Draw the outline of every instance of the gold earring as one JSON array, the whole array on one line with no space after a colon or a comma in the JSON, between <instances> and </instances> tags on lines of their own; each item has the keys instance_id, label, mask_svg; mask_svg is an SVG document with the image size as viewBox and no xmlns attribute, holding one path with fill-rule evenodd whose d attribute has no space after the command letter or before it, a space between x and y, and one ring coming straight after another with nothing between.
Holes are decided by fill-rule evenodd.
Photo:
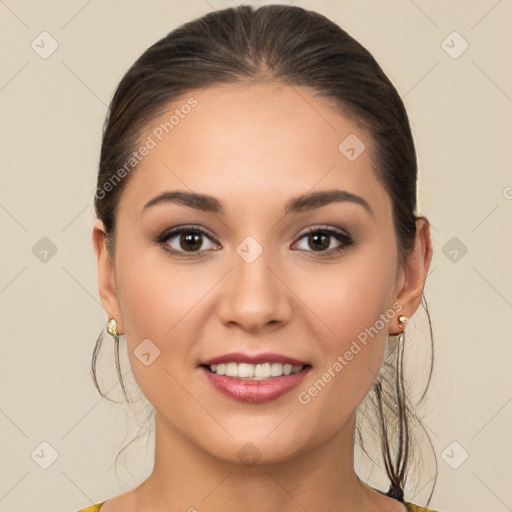
<instances>
[{"instance_id":1,"label":"gold earring","mask_svg":"<svg viewBox=\"0 0 512 512\"><path fill-rule=\"evenodd\" d=\"M399 328L405 327L405 325L407 321L408 320L406 316L402 315L401 314L398 318Z\"/></svg>"},{"instance_id":2,"label":"gold earring","mask_svg":"<svg viewBox=\"0 0 512 512\"><path fill-rule=\"evenodd\" d=\"M107 323L107 332L112 336L115 338L118 337L117 324L115 318L111 318L113 319L109 319Z\"/></svg>"}]
</instances>

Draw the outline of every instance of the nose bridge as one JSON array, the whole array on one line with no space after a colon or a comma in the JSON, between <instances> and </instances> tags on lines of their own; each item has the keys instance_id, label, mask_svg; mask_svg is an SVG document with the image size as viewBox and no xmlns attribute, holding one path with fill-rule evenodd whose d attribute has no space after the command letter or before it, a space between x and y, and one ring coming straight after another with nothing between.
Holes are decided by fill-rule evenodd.
<instances>
[{"instance_id":1,"label":"nose bridge","mask_svg":"<svg viewBox=\"0 0 512 512\"><path fill-rule=\"evenodd\" d=\"M234 274L235 288L239 290L244 295L256 297L261 294L268 295L267 299L270 298L271 289L276 287L273 282L276 278L270 269L272 266L272 260L276 264L275 253L268 245L267 242L270 237L264 239L260 235L261 244L254 236L250 235L241 241L235 249L234 262Z\"/></svg>"},{"instance_id":2,"label":"nose bridge","mask_svg":"<svg viewBox=\"0 0 512 512\"><path fill-rule=\"evenodd\" d=\"M222 306L220 308L220 313L224 322L235 322L243 325L248 329L254 329L272 321L283 320L289 311L287 294L284 287L276 275L276 252L260 243L255 236L248 236L235 247L233 258L233 267L223 292Z\"/></svg>"},{"instance_id":3,"label":"nose bridge","mask_svg":"<svg viewBox=\"0 0 512 512\"><path fill-rule=\"evenodd\" d=\"M235 275L239 280L240 285L261 288L262 291L269 286L269 278L272 274L269 269L272 258L276 264L272 249L268 245L265 247L261 244L252 236L247 236L236 248L236 256L234 259L235 271Z\"/></svg>"}]
</instances>

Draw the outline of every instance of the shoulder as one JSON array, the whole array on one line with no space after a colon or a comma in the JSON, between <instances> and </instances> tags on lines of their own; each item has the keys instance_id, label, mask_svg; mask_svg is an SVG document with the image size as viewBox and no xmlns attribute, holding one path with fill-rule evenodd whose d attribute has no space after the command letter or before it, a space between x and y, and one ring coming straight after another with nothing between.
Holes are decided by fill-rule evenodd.
<instances>
[{"instance_id":1,"label":"shoulder","mask_svg":"<svg viewBox=\"0 0 512 512\"><path fill-rule=\"evenodd\" d=\"M435 510L428 508L422 507L410 502L405 502L408 512L440 512Z\"/></svg>"},{"instance_id":2,"label":"shoulder","mask_svg":"<svg viewBox=\"0 0 512 512\"><path fill-rule=\"evenodd\" d=\"M85 508L79 510L76 512L100 512L100 509L104 502L100 502L100 503L95 504Z\"/></svg>"}]
</instances>

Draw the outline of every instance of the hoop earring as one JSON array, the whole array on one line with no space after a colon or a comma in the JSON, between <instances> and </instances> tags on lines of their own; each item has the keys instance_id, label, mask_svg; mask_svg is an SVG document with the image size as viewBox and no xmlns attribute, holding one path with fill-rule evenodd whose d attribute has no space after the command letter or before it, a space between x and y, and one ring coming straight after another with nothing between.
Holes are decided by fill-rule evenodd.
<instances>
[{"instance_id":1,"label":"hoop earring","mask_svg":"<svg viewBox=\"0 0 512 512\"><path fill-rule=\"evenodd\" d=\"M127 403L129 401L124 384L122 377L120 366L119 357L119 334L117 330L117 322L114 317L108 320L106 325L107 331L114 339L114 350L116 366L118 378L124 393Z\"/></svg>"},{"instance_id":2,"label":"hoop earring","mask_svg":"<svg viewBox=\"0 0 512 512\"><path fill-rule=\"evenodd\" d=\"M398 334L396 354L396 368L395 391L398 398L397 403L400 411L400 405L402 401L401 397L405 397L403 365L405 342L405 333L403 331ZM403 487L405 483L403 477L399 474L391 461L391 457L389 451L385 456L386 466L392 470L387 473L392 482L386 495L404 504L404 492ZM401 444L403 436L407 440L409 437L409 427L406 413L403 415L399 412L398 434ZM382 409L382 403L379 389L378 398L382 424L384 424ZM402 324L406 322L407 318L402 315L398 320ZM384 433L387 441L387 433L384 429ZM402 461L397 461L398 465Z\"/></svg>"},{"instance_id":3,"label":"hoop earring","mask_svg":"<svg viewBox=\"0 0 512 512\"><path fill-rule=\"evenodd\" d=\"M117 329L117 322L114 317L113 319L109 319L106 325L107 325L107 331L117 342L119 335Z\"/></svg>"}]
</instances>

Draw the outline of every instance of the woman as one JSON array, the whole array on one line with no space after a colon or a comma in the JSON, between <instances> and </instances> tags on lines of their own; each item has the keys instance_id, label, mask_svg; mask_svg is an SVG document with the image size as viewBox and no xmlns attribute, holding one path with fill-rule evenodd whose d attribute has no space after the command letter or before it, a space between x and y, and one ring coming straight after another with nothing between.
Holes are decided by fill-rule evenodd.
<instances>
[{"instance_id":1,"label":"woman","mask_svg":"<svg viewBox=\"0 0 512 512\"><path fill-rule=\"evenodd\" d=\"M256 9L246 6L216 11L181 26L149 48L122 78L111 103L103 138L95 203L98 219L93 228L93 244L97 258L100 296L108 316L107 330L114 340L117 357L120 334L125 336L133 377L155 410L155 458L152 475L135 489L82 510L87 512L192 511L429 511L405 499L404 491L411 465L409 422L414 411L407 398L402 367L406 324L420 304L432 253L428 219L416 212L416 157L407 115L398 93L368 51L323 15L296 7L273 5ZM391 485L385 493L359 479L354 468L356 416L368 399L374 400L382 446L382 462ZM101 336L94 350L93 367L101 344Z\"/></svg>"}]
</instances>

